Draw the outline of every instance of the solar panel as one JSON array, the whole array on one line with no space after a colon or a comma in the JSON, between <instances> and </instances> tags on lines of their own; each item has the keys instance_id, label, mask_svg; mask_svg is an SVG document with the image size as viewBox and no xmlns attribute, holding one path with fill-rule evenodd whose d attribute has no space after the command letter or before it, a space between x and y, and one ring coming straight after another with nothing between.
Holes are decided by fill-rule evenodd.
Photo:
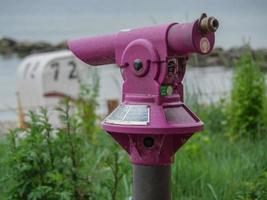
<instances>
[{"instance_id":1,"label":"solar panel","mask_svg":"<svg viewBox=\"0 0 267 200\"><path fill-rule=\"evenodd\" d=\"M130 105L122 104L114 110L105 120L106 123L116 124L129 125L147 125L149 122L149 106L145 105Z\"/></svg>"}]
</instances>

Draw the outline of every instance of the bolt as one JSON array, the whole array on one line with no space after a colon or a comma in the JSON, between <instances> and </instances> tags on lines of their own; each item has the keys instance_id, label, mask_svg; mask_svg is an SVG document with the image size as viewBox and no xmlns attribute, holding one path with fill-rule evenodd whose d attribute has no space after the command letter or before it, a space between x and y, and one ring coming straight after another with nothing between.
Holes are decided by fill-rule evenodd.
<instances>
[{"instance_id":1,"label":"bolt","mask_svg":"<svg viewBox=\"0 0 267 200\"><path fill-rule=\"evenodd\" d=\"M136 71L140 71L143 67L143 63L142 63L141 59L136 59L134 62L134 67Z\"/></svg>"}]
</instances>

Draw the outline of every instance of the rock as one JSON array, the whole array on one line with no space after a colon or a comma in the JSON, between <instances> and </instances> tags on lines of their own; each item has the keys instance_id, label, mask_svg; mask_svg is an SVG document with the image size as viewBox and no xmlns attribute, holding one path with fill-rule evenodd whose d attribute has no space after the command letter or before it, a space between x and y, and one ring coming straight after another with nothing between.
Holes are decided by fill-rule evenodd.
<instances>
[{"instance_id":1,"label":"rock","mask_svg":"<svg viewBox=\"0 0 267 200\"><path fill-rule=\"evenodd\" d=\"M18 42L12 39L8 38L4 38L0 39L0 54L4 56L7 56L15 54L19 56L20 57L24 57L30 54L37 53L53 51L63 49L67 49L67 45L66 42L62 42L58 44L54 45L47 42L42 42L44 41L38 42L32 42L26 41Z\"/></svg>"},{"instance_id":2,"label":"rock","mask_svg":"<svg viewBox=\"0 0 267 200\"><path fill-rule=\"evenodd\" d=\"M3 37L5 38L0 39L0 45L5 45L11 47L15 46L17 43L16 41L10 38L7 38Z\"/></svg>"},{"instance_id":3,"label":"rock","mask_svg":"<svg viewBox=\"0 0 267 200\"><path fill-rule=\"evenodd\" d=\"M15 45L16 47L17 42L15 40L8 38L4 38L0 39L0 54L7 56L8 55L12 55L14 50Z\"/></svg>"},{"instance_id":4,"label":"rock","mask_svg":"<svg viewBox=\"0 0 267 200\"><path fill-rule=\"evenodd\" d=\"M55 44L55 48L59 50L64 49L68 49L67 44L67 43L68 42L64 41L60 43L56 45Z\"/></svg>"}]
</instances>

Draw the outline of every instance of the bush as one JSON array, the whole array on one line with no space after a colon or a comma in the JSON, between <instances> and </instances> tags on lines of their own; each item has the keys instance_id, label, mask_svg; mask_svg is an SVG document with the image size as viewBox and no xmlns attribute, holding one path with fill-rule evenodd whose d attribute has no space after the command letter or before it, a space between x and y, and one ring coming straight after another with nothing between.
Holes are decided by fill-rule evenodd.
<instances>
[{"instance_id":1,"label":"bush","mask_svg":"<svg viewBox=\"0 0 267 200\"><path fill-rule=\"evenodd\" d=\"M98 97L99 89L99 78L97 73L94 73L93 76L92 86L90 88L90 84L80 83L81 85L81 91L78 98L75 103L76 108L77 112L77 118L79 123L80 129L80 131L84 132L87 136L89 140L95 142L96 137L95 132L96 134L96 128L95 123L96 125L97 120L99 120L99 116L97 116L96 112L95 112L98 106L97 97Z\"/></svg>"},{"instance_id":2,"label":"bush","mask_svg":"<svg viewBox=\"0 0 267 200\"><path fill-rule=\"evenodd\" d=\"M49 119L47 111L41 108L38 112L29 112L30 119L26 129L19 129L11 130L9 136L9 144L2 147L9 153L4 153L4 158L0 160L0 166L2 176L0 180L0 199L25 200L68 200L73 199L77 200L90 199L109 199L114 200L129 196L130 191L129 187L131 180L129 165L125 160L127 157L125 152L118 147L107 134L104 134L99 128L97 124L98 117L95 112L97 106L98 82L90 90L92 86L83 85L81 94L78 100L73 103L66 99L61 102L57 109L59 113L62 127L60 128L55 128L49 123ZM4 184L5 188L1 187Z\"/></svg>"},{"instance_id":3,"label":"bush","mask_svg":"<svg viewBox=\"0 0 267 200\"><path fill-rule=\"evenodd\" d=\"M236 70L233 79L233 86L231 94L231 102L229 116L229 122L231 129L231 136L236 137L248 136L252 137L256 137L259 132L263 124L263 112L265 96L265 87L264 74L260 70L257 60L258 59L254 59L251 53L244 53L236 63Z\"/></svg>"},{"instance_id":4,"label":"bush","mask_svg":"<svg viewBox=\"0 0 267 200\"><path fill-rule=\"evenodd\" d=\"M39 114L30 111L30 117L29 128L23 130L19 129L11 132L10 137L10 155L8 164L11 169L7 179L12 182L8 184L10 187L7 193L7 199L17 200L32 199L47 199L51 200L66 199L92 199L94 193L92 187L88 187L91 183L87 174L81 172L84 165L83 160L81 155L85 152L83 135L78 134L78 128L76 120L70 116L70 109L69 102L65 102L59 110L61 114L62 123L64 127L60 129L55 129L49 124L46 110L42 109Z\"/></svg>"}]
</instances>

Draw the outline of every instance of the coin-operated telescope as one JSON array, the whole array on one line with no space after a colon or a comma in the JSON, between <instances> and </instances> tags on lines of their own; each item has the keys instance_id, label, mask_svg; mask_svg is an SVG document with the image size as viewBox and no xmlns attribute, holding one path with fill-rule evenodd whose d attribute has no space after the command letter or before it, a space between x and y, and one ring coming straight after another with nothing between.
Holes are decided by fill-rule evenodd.
<instances>
[{"instance_id":1,"label":"coin-operated telescope","mask_svg":"<svg viewBox=\"0 0 267 200\"><path fill-rule=\"evenodd\" d=\"M170 183L171 165L173 163L175 153L194 133L203 129L203 122L183 103L183 80L189 55L192 53L207 54L213 49L215 38L214 32L216 31L219 25L218 21L213 17L208 17L203 13L200 18L194 22L181 24L175 23L122 31L116 34L97 37L79 39L69 41L68 45L71 51L79 58L86 63L94 66L115 63L121 70L122 76L124 81L122 89L122 103L102 122L102 126L128 153L134 166L134 177L133 192L134 200L167 200L171 199Z\"/></svg>"}]
</instances>

